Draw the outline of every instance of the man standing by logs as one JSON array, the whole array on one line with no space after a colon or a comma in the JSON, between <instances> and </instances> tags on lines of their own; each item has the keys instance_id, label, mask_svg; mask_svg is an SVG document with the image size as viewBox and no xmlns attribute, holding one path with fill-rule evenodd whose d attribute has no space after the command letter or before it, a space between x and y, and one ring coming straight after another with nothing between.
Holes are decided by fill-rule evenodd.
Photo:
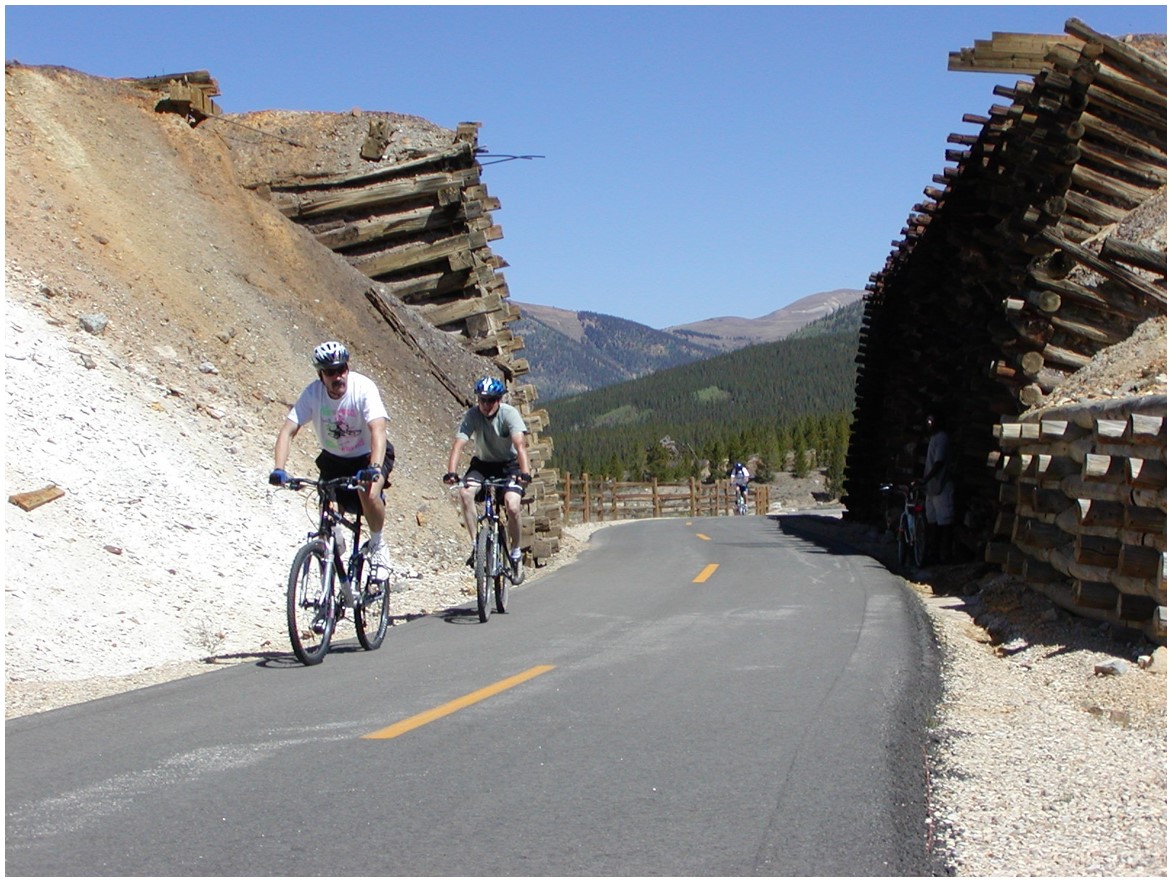
<instances>
[{"instance_id":1,"label":"man standing by logs","mask_svg":"<svg viewBox=\"0 0 1172 882\"><path fill-rule=\"evenodd\" d=\"M926 557L932 563L950 563L952 552L954 511L954 485L950 439L943 418L937 414L928 414L926 421L929 439L922 481L925 492L925 516L928 526Z\"/></svg>"}]
</instances>

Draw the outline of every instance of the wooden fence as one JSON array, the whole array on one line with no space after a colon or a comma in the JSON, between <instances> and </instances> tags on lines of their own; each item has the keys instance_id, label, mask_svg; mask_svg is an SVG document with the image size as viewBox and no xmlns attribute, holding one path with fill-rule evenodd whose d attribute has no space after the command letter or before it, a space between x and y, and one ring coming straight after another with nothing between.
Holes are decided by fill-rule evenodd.
<instances>
[{"instance_id":1,"label":"wooden fence","mask_svg":"<svg viewBox=\"0 0 1172 882\"><path fill-rule=\"evenodd\" d=\"M733 515L735 507L735 495L728 483L705 484L694 478L685 483L635 482L621 482L610 479L593 478L585 474L577 479L565 474L562 483L563 523L583 523L672 516L687 517ZM750 485L748 498L750 513L765 515L769 508L769 485Z\"/></svg>"}]
</instances>

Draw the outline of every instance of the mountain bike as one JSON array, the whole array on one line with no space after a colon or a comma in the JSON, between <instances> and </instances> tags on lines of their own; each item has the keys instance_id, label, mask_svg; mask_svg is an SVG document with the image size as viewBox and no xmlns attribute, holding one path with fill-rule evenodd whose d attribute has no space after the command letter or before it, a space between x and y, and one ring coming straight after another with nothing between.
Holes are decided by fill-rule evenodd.
<instances>
[{"instance_id":1,"label":"mountain bike","mask_svg":"<svg viewBox=\"0 0 1172 882\"><path fill-rule=\"evenodd\" d=\"M389 580L375 580L360 542L362 522L361 511L350 513L344 511L337 498L339 490L361 490L369 485L352 477L319 480L293 476L284 486L296 491L306 486L316 487L318 499L318 526L294 557L287 588L287 616L289 637L296 657L306 666L320 663L327 653L338 620L344 617L347 608L353 608L355 629L360 644L367 650L377 650L385 639L389 618ZM349 560L344 560L347 537L350 549Z\"/></svg>"},{"instance_id":2,"label":"mountain bike","mask_svg":"<svg viewBox=\"0 0 1172 882\"><path fill-rule=\"evenodd\" d=\"M922 486L914 482L910 485L881 484L880 490L884 492L895 492L903 497L903 505L897 530L897 559L900 566L905 566L910 553L917 567L922 567L924 562L927 537L927 525L924 510L924 495Z\"/></svg>"},{"instance_id":3,"label":"mountain bike","mask_svg":"<svg viewBox=\"0 0 1172 882\"><path fill-rule=\"evenodd\" d=\"M482 507L478 515L478 528L473 563L477 589L477 610L481 622L487 622L489 617L489 586L492 586L497 614L507 613L509 584L514 582L513 570L509 555L509 542L505 523L500 516L504 506L504 494L507 487L523 491L522 486L510 478L490 478L483 481L475 499Z\"/></svg>"},{"instance_id":4,"label":"mountain bike","mask_svg":"<svg viewBox=\"0 0 1172 882\"><path fill-rule=\"evenodd\" d=\"M742 486L738 485L736 491L735 514L741 516L747 515L748 511L747 500L747 488Z\"/></svg>"}]
</instances>

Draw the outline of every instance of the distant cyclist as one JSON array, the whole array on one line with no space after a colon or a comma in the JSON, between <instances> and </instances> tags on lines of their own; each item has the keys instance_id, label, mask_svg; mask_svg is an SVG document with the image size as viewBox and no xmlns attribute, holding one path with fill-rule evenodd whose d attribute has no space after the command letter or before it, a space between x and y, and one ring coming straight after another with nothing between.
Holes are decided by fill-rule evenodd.
<instances>
[{"instance_id":1,"label":"distant cyclist","mask_svg":"<svg viewBox=\"0 0 1172 882\"><path fill-rule=\"evenodd\" d=\"M734 487L737 494L738 504L747 506L747 493L748 485L751 479L748 469L740 462L737 461L729 473L730 483Z\"/></svg>"},{"instance_id":2,"label":"distant cyclist","mask_svg":"<svg viewBox=\"0 0 1172 882\"><path fill-rule=\"evenodd\" d=\"M328 341L314 348L312 361L319 378L305 388L290 411L276 439L270 483L277 486L287 483L290 477L285 471L292 440L304 424L312 421L322 450L315 460L322 480L351 476L370 482L369 489L361 493L346 491L339 493L339 501L353 511L360 506L370 531L366 550L375 580L386 581L390 576L390 563L382 535L386 512L383 488L388 485L395 458L394 448L387 438L388 417L377 386L369 377L350 371L348 349L338 341Z\"/></svg>"},{"instance_id":3,"label":"distant cyclist","mask_svg":"<svg viewBox=\"0 0 1172 882\"><path fill-rule=\"evenodd\" d=\"M518 483L518 489L505 492L505 506L508 516L510 555L514 583L519 584L524 578L521 560L521 499L525 487L531 480L526 438L527 430L524 420L518 409L501 401L506 391L503 381L492 377L483 377L473 386L478 403L466 411L459 424L449 455L444 482L450 486L461 480L456 471L467 442L475 438L476 451L464 476L460 497L466 526L474 548L477 528L476 495L484 479L511 477Z\"/></svg>"}]
</instances>

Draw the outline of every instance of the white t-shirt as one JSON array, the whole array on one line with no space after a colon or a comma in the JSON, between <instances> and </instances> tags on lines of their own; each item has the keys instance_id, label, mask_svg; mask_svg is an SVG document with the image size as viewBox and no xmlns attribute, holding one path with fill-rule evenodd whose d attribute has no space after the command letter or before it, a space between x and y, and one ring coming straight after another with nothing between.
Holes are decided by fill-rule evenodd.
<instances>
[{"instance_id":1,"label":"white t-shirt","mask_svg":"<svg viewBox=\"0 0 1172 882\"><path fill-rule=\"evenodd\" d=\"M339 457L357 457L371 453L371 436L369 424L372 420L388 416L375 383L366 376L350 371L348 376L347 391L339 400L331 399L322 381L316 380L302 392L287 418L300 426L312 422L322 449Z\"/></svg>"},{"instance_id":2,"label":"white t-shirt","mask_svg":"<svg viewBox=\"0 0 1172 882\"><path fill-rule=\"evenodd\" d=\"M738 486L747 486L750 480L750 476L747 470L743 466L742 468L733 470L730 477L731 483Z\"/></svg>"}]
</instances>

